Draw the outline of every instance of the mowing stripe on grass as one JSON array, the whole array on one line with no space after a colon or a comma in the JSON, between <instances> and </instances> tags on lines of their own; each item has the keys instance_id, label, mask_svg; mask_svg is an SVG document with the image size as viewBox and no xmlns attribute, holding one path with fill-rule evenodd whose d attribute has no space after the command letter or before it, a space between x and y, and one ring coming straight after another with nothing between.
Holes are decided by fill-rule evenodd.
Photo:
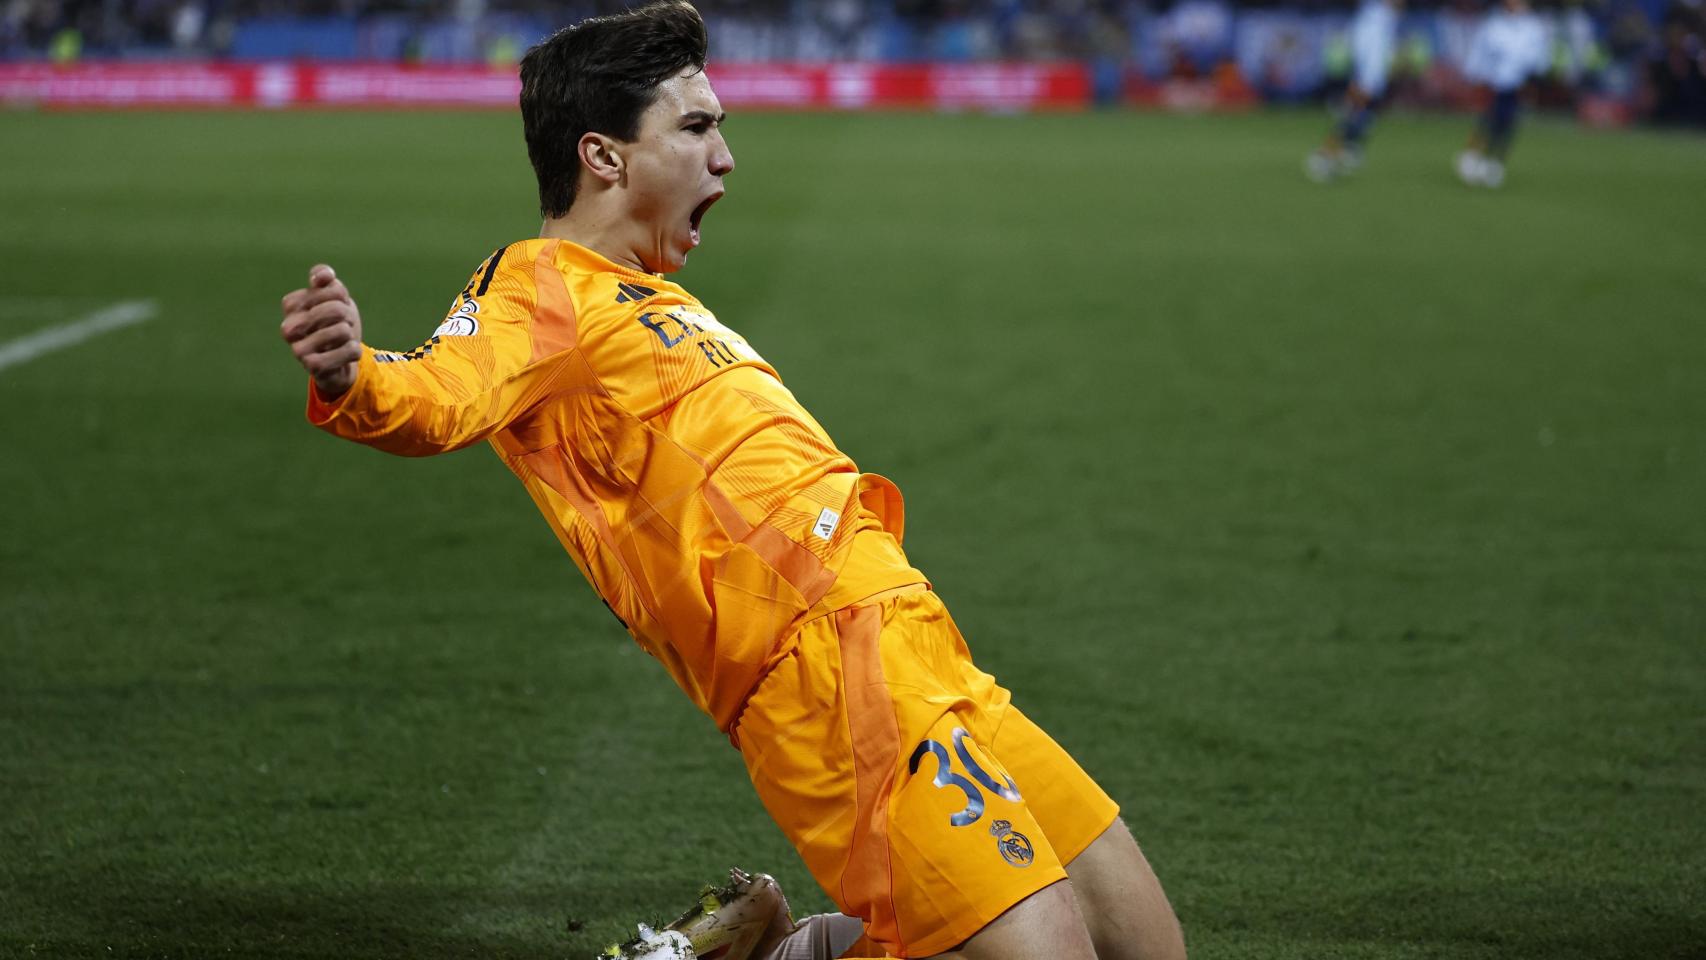
<instances>
[{"instance_id":1,"label":"mowing stripe on grass","mask_svg":"<svg viewBox=\"0 0 1706 960\"><path fill-rule=\"evenodd\" d=\"M77 320L46 328L35 333L0 344L0 370L25 363L51 352L72 346L104 333L146 321L157 314L157 305L152 301L124 301L104 308Z\"/></svg>"}]
</instances>

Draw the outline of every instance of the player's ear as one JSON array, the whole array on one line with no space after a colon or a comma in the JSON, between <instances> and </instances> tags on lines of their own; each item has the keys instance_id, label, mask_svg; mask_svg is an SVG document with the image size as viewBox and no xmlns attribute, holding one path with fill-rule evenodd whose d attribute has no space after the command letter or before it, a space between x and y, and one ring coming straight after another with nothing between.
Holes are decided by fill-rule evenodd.
<instances>
[{"instance_id":1,"label":"player's ear","mask_svg":"<svg viewBox=\"0 0 1706 960\"><path fill-rule=\"evenodd\" d=\"M620 181L624 171L624 161L619 151L620 144L617 140L603 134L590 131L584 134L577 145L578 153L582 166L598 179L613 185Z\"/></svg>"}]
</instances>

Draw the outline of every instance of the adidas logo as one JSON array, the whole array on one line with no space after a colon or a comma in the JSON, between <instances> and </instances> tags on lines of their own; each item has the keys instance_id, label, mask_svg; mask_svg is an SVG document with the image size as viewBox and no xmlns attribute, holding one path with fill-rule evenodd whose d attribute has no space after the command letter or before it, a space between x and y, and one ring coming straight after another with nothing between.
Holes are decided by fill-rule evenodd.
<instances>
[{"instance_id":1,"label":"adidas logo","mask_svg":"<svg viewBox=\"0 0 1706 960\"><path fill-rule=\"evenodd\" d=\"M618 283L619 292L615 300L616 304L621 304L641 301L656 295L657 291L648 287L627 283Z\"/></svg>"}]
</instances>

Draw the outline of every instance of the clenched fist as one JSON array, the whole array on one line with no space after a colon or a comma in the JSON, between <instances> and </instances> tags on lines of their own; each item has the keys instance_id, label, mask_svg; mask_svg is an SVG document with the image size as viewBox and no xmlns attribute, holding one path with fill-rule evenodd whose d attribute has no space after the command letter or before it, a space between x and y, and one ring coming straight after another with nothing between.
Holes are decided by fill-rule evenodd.
<instances>
[{"instance_id":1,"label":"clenched fist","mask_svg":"<svg viewBox=\"0 0 1706 960\"><path fill-rule=\"evenodd\" d=\"M310 269L308 288L294 290L283 297L281 304L283 315L280 332L299 362L313 379L320 396L329 399L342 395L355 383L362 348L360 314L347 289L330 266L319 264Z\"/></svg>"}]
</instances>

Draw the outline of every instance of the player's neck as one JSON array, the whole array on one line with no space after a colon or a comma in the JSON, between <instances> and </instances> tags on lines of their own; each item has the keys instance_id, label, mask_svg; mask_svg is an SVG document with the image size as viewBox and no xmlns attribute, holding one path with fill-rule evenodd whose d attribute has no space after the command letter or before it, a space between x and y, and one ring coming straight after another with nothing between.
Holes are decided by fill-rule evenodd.
<instances>
[{"instance_id":1,"label":"player's neck","mask_svg":"<svg viewBox=\"0 0 1706 960\"><path fill-rule=\"evenodd\" d=\"M611 261L641 272L649 272L639 256L639 237L632 221L603 209L601 204L587 201L594 198L582 198L563 216L546 219L541 227L540 238L566 240L591 250Z\"/></svg>"}]
</instances>

